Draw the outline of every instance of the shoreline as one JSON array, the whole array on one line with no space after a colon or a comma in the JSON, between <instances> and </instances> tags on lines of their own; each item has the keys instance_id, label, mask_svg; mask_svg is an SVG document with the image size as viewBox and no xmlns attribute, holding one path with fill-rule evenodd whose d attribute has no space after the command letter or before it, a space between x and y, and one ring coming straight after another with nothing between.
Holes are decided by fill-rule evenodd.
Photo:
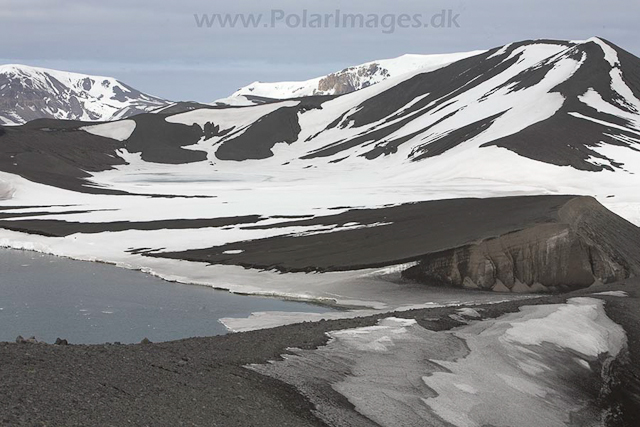
<instances>
[{"instance_id":1,"label":"shoreline","mask_svg":"<svg viewBox=\"0 0 640 427\"><path fill-rule=\"evenodd\" d=\"M4 425L32 425L38 423L78 425L121 425L127 421L139 425L275 425L308 426L324 425L313 413L313 406L291 386L245 369L246 365L267 363L271 360L281 360L290 348L313 349L326 345L328 338L326 332L375 325L379 319L389 317L390 312L369 317L300 323L269 329L202 338L194 338L154 344L108 345L60 345L0 343L0 373L4 381L0 384L0 411ZM630 297L598 297L606 300L607 313L613 313L618 305L634 306L638 302L640 280L634 279L617 284L566 294L480 306L483 319L495 318L504 314L517 312L521 306L560 303L574 296L584 296L604 290L625 290ZM441 307L396 313L397 317L414 319L422 326L434 331L444 331L459 326L460 322L449 317L459 307ZM640 313L636 310L617 317L629 335L629 327L639 322ZM630 361L638 359L637 332L629 338ZM634 417L634 400L629 400L625 412ZM354 411L344 399L343 410Z\"/></svg>"},{"instance_id":2,"label":"shoreline","mask_svg":"<svg viewBox=\"0 0 640 427\"><path fill-rule=\"evenodd\" d=\"M324 291L312 281L321 275L336 275L331 281L348 286L351 282L369 279L381 288L388 290L399 285L398 281L405 282L401 277L401 268L410 264L393 264L385 267L341 272L315 273L284 273L267 270L237 266L208 266L212 267L232 268L243 273L248 272L244 280L259 280L259 274L273 274L277 280L288 274L292 279L307 278L311 279L309 286L302 286L301 292L297 294L283 290L262 288L227 282L228 286L223 286L182 276L178 277L170 272L160 272L150 267L137 267L125 262L111 261L73 255L56 253L52 248L43 246L37 241L17 241L7 237L2 237L1 233L7 231L0 228L0 249L14 250L37 253L61 258L73 261L96 263L141 273L171 283L192 286L199 286L236 295L278 299L284 301L305 303L340 311L389 312L400 310L404 311L414 306L425 306L439 302L428 301L415 304L412 297L422 298L426 296L408 293L402 297L395 300L375 295L369 300L355 299L347 294L335 294L331 297L321 295ZM442 289L458 296L480 295L480 301L471 300L460 301L461 304L476 303L481 304L492 300L502 302L501 296L507 299L534 298L553 294L551 293L504 293L437 285L433 286L410 282L414 289ZM163 259L165 263L188 261ZM396 279L389 281L389 275L397 275ZM35 237L26 233L25 236Z\"/></svg>"},{"instance_id":3,"label":"shoreline","mask_svg":"<svg viewBox=\"0 0 640 427\"><path fill-rule=\"evenodd\" d=\"M374 309L373 307L363 306L353 306L341 304L335 300L316 298L308 298L292 295L256 291L257 292L239 291L235 291L230 288L221 287L195 281L183 281L169 278L166 276L143 267L135 267L122 263L97 259L88 259L59 254L49 251L6 245L0 243L0 249L29 252L62 258L72 261L103 264L134 272L138 272L167 282L181 285L196 286L207 288L218 291L222 291L241 296L248 296L278 299L284 301L288 301L304 303L318 306L331 308L335 310L366 309Z\"/></svg>"},{"instance_id":4,"label":"shoreline","mask_svg":"<svg viewBox=\"0 0 640 427\"><path fill-rule=\"evenodd\" d=\"M266 311L262 310L252 312L247 318L241 317L223 317L216 320L224 326L228 333L233 333L259 330L300 323L358 318L396 313L409 312L418 309L430 309L434 308L467 306L471 307L486 304L499 304L510 301L543 298L554 294L526 294L500 293L471 289L462 289L439 286L418 285L429 291L440 291L451 292L450 301L445 303L427 301L406 305L397 305L390 307L386 307L371 305L350 305L345 303L341 304L335 299L315 298L278 293L233 291L232 289L195 282L172 280L155 272L115 262L77 258L67 255L62 255L38 249L6 246L0 246L2 249L53 256L75 262L94 263L106 265L146 275L168 283L189 286L196 286L217 291L222 291L233 295L273 299L286 302L302 303L330 310L324 313ZM465 301L452 300L457 294L475 295L480 298ZM383 275L388 275L388 269L396 270L402 264L387 267L377 271L381 271ZM492 301L482 297L501 298Z\"/></svg>"}]
</instances>

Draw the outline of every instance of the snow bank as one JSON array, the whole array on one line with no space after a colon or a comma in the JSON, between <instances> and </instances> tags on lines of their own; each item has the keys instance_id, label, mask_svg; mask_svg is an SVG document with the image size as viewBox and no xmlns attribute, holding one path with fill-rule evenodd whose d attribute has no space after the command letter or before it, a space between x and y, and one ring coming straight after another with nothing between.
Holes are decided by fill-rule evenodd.
<instances>
[{"instance_id":1,"label":"snow bank","mask_svg":"<svg viewBox=\"0 0 640 427\"><path fill-rule=\"evenodd\" d=\"M92 134L121 141L128 139L134 131L136 127L136 122L132 120L125 120L102 124L83 127L80 129Z\"/></svg>"},{"instance_id":2,"label":"snow bank","mask_svg":"<svg viewBox=\"0 0 640 427\"><path fill-rule=\"evenodd\" d=\"M592 295L597 296L605 296L624 297L628 297L628 294L624 291L604 291L606 292L601 292L592 294Z\"/></svg>"},{"instance_id":3,"label":"snow bank","mask_svg":"<svg viewBox=\"0 0 640 427\"><path fill-rule=\"evenodd\" d=\"M7 200L12 198L15 191L15 190L9 181L0 180L0 200Z\"/></svg>"},{"instance_id":4,"label":"snow bank","mask_svg":"<svg viewBox=\"0 0 640 427\"><path fill-rule=\"evenodd\" d=\"M607 353L616 356L626 343L626 337L623 329L608 318L603 310L604 300L589 298L573 298L548 316L512 323L512 327L503 335L506 341L528 345L540 345L544 342L571 349L587 356L596 357L600 354Z\"/></svg>"},{"instance_id":5,"label":"snow bank","mask_svg":"<svg viewBox=\"0 0 640 427\"><path fill-rule=\"evenodd\" d=\"M280 108L297 106L300 101L284 101L280 102L246 107L217 109L199 109L167 117L165 120L170 123L175 123L189 125L197 124L202 127L209 122L220 127L220 130L228 129L232 128L237 129L241 129L255 122L264 116Z\"/></svg>"},{"instance_id":6,"label":"snow bank","mask_svg":"<svg viewBox=\"0 0 640 427\"><path fill-rule=\"evenodd\" d=\"M573 416L587 410L594 396L579 381L598 373L598 357L602 355L615 356L626 343L626 335L622 328L607 317L601 300L590 298L573 298L565 304L526 306L517 313L508 314L496 319L479 321L452 331L436 332L422 328L413 319L385 318L374 326L327 333L331 339L327 345L316 350L292 350L294 354L283 356L285 360L251 368L294 385L316 405L320 416L329 419L336 413L344 414L339 403L328 401L317 391L329 386L347 398L357 411L382 426L411 425L446 425L463 426L502 425L548 427L562 425ZM567 384L566 377L576 378Z\"/></svg>"}]
</instances>

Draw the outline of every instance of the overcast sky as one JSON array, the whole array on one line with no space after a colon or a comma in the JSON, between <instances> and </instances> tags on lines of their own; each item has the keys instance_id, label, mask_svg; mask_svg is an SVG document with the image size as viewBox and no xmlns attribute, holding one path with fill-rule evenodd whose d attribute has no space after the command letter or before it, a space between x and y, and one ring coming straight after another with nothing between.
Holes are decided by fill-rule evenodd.
<instances>
[{"instance_id":1,"label":"overcast sky","mask_svg":"<svg viewBox=\"0 0 640 427\"><path fill-rule=\"evenodd\" d=\"M115 77L142 91L173 100L192 100L207 102L226 96L252 81L277 81L307 79L371 60L395 57L407 53L443 53L492 48L514 41L539 38L579 40L598 35L640 56L640 33L637 20L640 15L640 1L633 0L537 0L526 3L512 0L348 0L280 0L271 2L252 0L182 0L178 1L136 0L0 0L0 63L18 63ZM272 10L281 10L288 15L301 15L304 8L308 14L343 13L412 15L431 16L447 8L460 15L452 28L398 28L393 32L384 33L382 28L291 28L279 22L274 29L270 26ZM258 28L199 28L193 15L214 14L264 14Z\"/></svg>"}]
</instances>

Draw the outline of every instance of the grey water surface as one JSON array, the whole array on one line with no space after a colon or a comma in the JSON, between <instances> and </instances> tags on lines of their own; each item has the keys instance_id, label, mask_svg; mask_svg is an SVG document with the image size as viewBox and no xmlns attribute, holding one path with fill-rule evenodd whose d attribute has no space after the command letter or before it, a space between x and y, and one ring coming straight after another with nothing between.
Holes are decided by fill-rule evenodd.
<instances>
[{"instance_id":1,"label":"grey water surface","mask_svg":"<svg viewBox=\"0 0 640 427\"><path fill-rule=\"evenodd\" d=\"M111 265L72 260L38 253L0 248L0 341L14 341L18 335L26 337L35 336L39 341L52 342L58 337L67 339L71 343L139 342L145 337L155 342L199 336L223 335L228 330L217 320L224 317L246 317L255 311L327 312L332 310L328 307L264 297L242 296L206 287L173 283L136 271L127 270Z\"/></svg>"}]
</instances>

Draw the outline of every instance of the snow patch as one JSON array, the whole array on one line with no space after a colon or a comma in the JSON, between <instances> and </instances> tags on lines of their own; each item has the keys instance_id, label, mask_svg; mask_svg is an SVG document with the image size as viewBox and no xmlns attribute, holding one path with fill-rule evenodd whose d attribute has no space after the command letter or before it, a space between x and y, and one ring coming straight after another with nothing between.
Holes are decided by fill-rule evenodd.
<instances>
[{"instance_id":1,"label":"snow patch","mask_svg":"<svg viewBox=\"0 0 640 427\"><path fill-rule=\"evenodd\" d=\"M11 183L7 181L1 180L0 181L0 200L8 200L12 198L15 192L15 190Z\"/></svg>"},{"instance_id":2,"label":"snow patch","mask_svg":"<svg viewBox=\"0 0 640 427\"><path fill-rule=\"evenodd\" d=\"M603 52L606 60L612 67L619 66L619 60L616 51L603 40L597 37L592 37L585 42L593 42L599 45Z\"/></svg>"},{"instance_id":3,"label":"snow patch","mask_svg":"<svg viewBox=\"0 0 640 427\"><path fill-rule=\"evenodd\" d=\"M462 316L476 318L482 317L481 316L478 311L472 308L468 307L464 307L457 310L457 313Z\"/></svg>"},{"instance_id":4,"label":"snow patch","mask_svg":"<svg viewBox=\"0 0 640 427\"><path fill-rule=\"evenodd\" d=\"M190 125L197 124L202 127L208 122L220 127L220 130L234 128L234 130L242 129L258 120L266 115L284 107L293 107L298 105L300 101L285 101L253 106L234 108L208 109L199 109L167 117L165 120L170 123L176 123Z\"/></svg>"},{"instance_id":5,"label":"snow patch","mask_svg":"<svg viewBox=\"0 0 640 427\"><path fill-rule=\"evenodd\" d=\"M587 356L596 357L600 354L607 353L616 356L626 344L626 336L623 329L608 318L604 312L604 301L591 298L580 297L570 299L567 304L563 305L548 316L521 321L514 322L504 336L504 340L525 345L540 345L545 342L557 345L559 347L568 348Z\"/></svg>"},{"instance_id":6,"label":"snow patch","mask_svg":"<svg viewBox=\"0 0 640 427\"><path fill-rule=\"evenodd\" d=\"M315 403L320 415L334 413L327 400L315 401L317 386L329 386L347 398L357 411L382 426L411 425L440 425L443 421L458 426L509 425L531 427L564 425L571 414L578 412L591 400L591 394L580 387L579 376L592 376L592 371L585 359L595 361L600 354L615 355L626 341L624 330L607 317L600 300L588 298L573 298L565 304L523 306L519 312L481 321L449 331L435 332L421 327L415 320L392 317L382 319L374 326L329 332L330 340L327 345L314 350L291 349L285 359L265 365L251 365L252 369L294 385ZM562 327L581 336L579 345L573 340L558 343L559 347L539 346L531 343L557 341L553 329ZM567 374L576 378L576 382L566 383ZM577 357L574 351L586 352L584 358ZM542 332L531 339L538 330ZM595 342L599 345L583 345Z\"/></svg>"},{"instance_id":7,"label":"snow patch","mask_svg":"<svg viewBox=\"0 0 640 427\"><path fill-rule=\"evenodd\" d=\"M132 134L136 127L136 122L132 120L125 120L121 121L82 127L80 129L92 134L120 141L126 141Z\"/></svg>"},{"instance_id":8,"label":"snow patch","mask_svg":"<svg viewBox=\"0 0 640 427\"><path fill-rule=\"evenodd\" d=\"M605 296L624 297L628 297L628 296L627 292L623 291L604 291L606 292L601 292L592 294L590 295L599 296Z\"/></svg>"}]
</instances>

